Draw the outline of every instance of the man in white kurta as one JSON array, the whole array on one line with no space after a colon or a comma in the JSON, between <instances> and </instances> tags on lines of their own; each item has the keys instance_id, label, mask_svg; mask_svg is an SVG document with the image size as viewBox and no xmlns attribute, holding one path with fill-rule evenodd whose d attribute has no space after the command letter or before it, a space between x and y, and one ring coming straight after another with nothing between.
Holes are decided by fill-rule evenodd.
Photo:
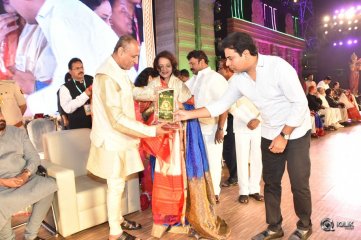
<instances>
[{"instance_id":1,"label":"man in white kurta","mask_svg":"<svg viewBox=\"0 0 361 240\"><path fill-rule=\"evenodd\" d=\"M258 110L248 98L242 96L233 106L230 111L234 115L233 127L235 135L235 141L237 160L237 170L239 190L239 196L238 201L241 203L248 203L248 195L259 201L263 201L263 196L259 194L260 192L260 184L262 173L262 164L261 141L261 133L260 114Z\"/></svg>"},{"instance_id":2,"label":"man in white kurta","mask_svg":"<svg viewBox=\"0 0 361 240\"><path fill-rule=\"evenodd\" d=\"M211 69L208 65L208 58L203 51L194 50L187 55L187 58L189 62L190 68L194 75L191 79L186 82L186 84L194 96L195 107L198 108L203 107L219 99L227 89L228 85L227 80L222 75ZM212 181L217 202L219 202L219 197L221 189L220 185L222 169L222 156L224 132L226 128L225 124L228 112L226 112L218 117L203 118L199 119L203 136L205 142Z\"/></svg>"},{"instance_id":3,"label":"man in white kurta","mask_svg":"<svg viewBox=\"0 0 361 240\"><path fill-rule=\"evenodd\" d=\"M143 165L138 150L139 138L144 137L151 137L164 132L160 126L148 126L136 121L133 97L132 93L133 85L127 75L127 71L137 63L139 55L139 46L135 39L130 36L122 36L118 42L111 57L108 58L98 70L93 83L93 124L90 137L92 143L88 160L87 169L95 175L107 180L108 187L107 196L108 220L110 228L109 239L111 240L123 237L122 239L136 239L128 233L122 231L121 224L124 223L129 226L129 221L123 219L121 211L121 200L125 184L125 177L129 175L143 170ZM141 226L130 223L130 224L137 228Z\"/></svg>"},{"instance_id":4,"label":"man in white kurta","mask_svg":"<svg viewBox=\"0 0 361 240\"><path fill-rule=\"evenodd\" d=\"M56 92L63 83L64 75L67 71L67 64L69 60L75 56L83 60L83 64L87 66L87 74L94 76L95 71L106 58L112 53L113 47L116 43L118 38L112 29L90 9L78 0L35 0L31 1L13 0L9 4L30 24L38 24L47 40L56 61L56 66L51 85L29 96L28 101L29 106L34 104L40 106L37 111L48 113L57 112Z\"/></svg>"}]
</instances>

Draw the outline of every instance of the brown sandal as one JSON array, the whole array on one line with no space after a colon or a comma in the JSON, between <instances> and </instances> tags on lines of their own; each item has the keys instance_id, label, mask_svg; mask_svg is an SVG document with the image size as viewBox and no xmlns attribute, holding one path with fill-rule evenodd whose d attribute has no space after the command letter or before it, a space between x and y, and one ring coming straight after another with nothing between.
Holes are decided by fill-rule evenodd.
<instances>
[{"instance_id":1,"label":"brown sandal","mask_svg":"<svg viewBox=\"0 0 361 240\"><path fill-rule=\"evenodd\" d=\"M124 219L122 223L121 224L122 229L125 230L137 230L142 228L141 224L136 223L136 222L125 219Z\"/></svg>"},{"instance_id":2,"label":"brown sandal","mask_svg":"<svg viewBox=\"0 0 361 240\"><path fill-rule=\"evenodd\" d=\"M238 199L239 202L243 204L247 204L249 201L249 196L247 195L240 195Z\"/></svg>"},{"instance_id":3,"label":"brown sandal","mask_svg":"<svg viewBox=\"0 0 361 240\"><path fill-rule=\"evenodd\" d=\"M251 194L248 196L258 201L262 201L263 203L264 199L264 196L263 196L258 193L253 193L255 194Z\"/></svg>"}]
</instances>

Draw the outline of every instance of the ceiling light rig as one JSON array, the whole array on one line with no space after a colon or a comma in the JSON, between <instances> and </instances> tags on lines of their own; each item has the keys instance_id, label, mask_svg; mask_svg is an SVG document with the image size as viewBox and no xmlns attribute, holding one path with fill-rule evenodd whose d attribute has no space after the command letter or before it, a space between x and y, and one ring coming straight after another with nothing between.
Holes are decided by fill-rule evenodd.
<instances>
[{"instance_id":1,"label":"ceiling light rig","mask_svg":"<svg viewBox=\"0 0 361 240\"><path fill-rule=\"evenodd\" d=\"M323 39L330 43L333 46L352 46L358 43L361 39L361 4L356 6L352 6L347 8L343 8L337 9L331 14L326 15L322 17L321 24L321 28Z\"/></svg>"}]
</instances>

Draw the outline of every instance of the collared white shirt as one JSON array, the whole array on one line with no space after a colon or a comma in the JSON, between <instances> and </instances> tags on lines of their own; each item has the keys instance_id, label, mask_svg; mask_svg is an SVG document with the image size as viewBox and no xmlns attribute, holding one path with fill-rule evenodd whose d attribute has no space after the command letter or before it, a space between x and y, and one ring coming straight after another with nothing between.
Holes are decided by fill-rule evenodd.
<instances>
[{"instance_id":1,"label":"collared white shirt","mask_svg":"<svg viewBox=\"0 0 361 240\"><path fill-rule=\"evenodd\" d=\"M317 88L321 87L325 90L329 89L329 85L327 84L322 80L317 84Z\"/></svg>"},{"instance_id":2,"label":"collared white shirt","mask_svg":"<svg viewBox=\"0 0 361 240\"><path fill-rule=\"evenodd\" d=\"M310 113L307 100L295 70L291 65L281 58L276 56L269 56L258 54L258 60L256 70L256 82L245 72L235 74L229 82L229 86L227 90L220 100L212 104L205 106L212 116L216 116L229 109L232 104L237 101L240 97L245 96L251 100L260 111L262 120L262 137L272 140L280 133L285 125L287 125L295 128L291 135L291 139L296 139L302 137L311 127Z\"/></svg>"},{"instance_id":3,"label":"collared white shirt","mask_svg":"<svg viewBox=\"0 0 361 240\"><path fill-rule=\"evenodd\" d=\"M208 67L198 72L198 74L192 78L190 82L187 81L186 84L194 97L195 107L198 108L203 107L207 105L220 99L224 92L227 90L228 84L227 80L220 74ZM218 118L214 118L212 119L207 118L205 119L199 119L202 129L202 134L211 134L217 127L218 122ZM225 122L224 130L227 127ZM227 108L224 112L228 110Z\"/></svg>"},{"instance_id":4,"label":"collared white shirt","mask_svg":"<svg viewBox=\"0 0 361 240\"><path fill-rule=\"evenodd\" d=\"M38 23L48 42L55 57L57 64L51 85L29 96L28 103L32 106L36 106L33 112L39 112L52 113L57 111L57 97L56 93L59 88L64 82L64 76L68 69L67 65L70 59L74 57L80 58L87 70L86 74L93 76L98 68L112 53L115 45L119 38L111 28L97 15L90 9L78 0L46 0L40 9L36 17Z\"/></svg>"},{"instance_id":5,"label":"collared white shirt","mask_svg":"<svg viewBox=\"0 0 361 240\"><path fill-rule=\"evenodd\" d=\"M88 101L89 97L84 90L84 92L83 92L74 99L72 97L68 88L64 85L62 85L59 91L60 104L64 111L69 114L74 112L75 111L80 107L81 107Z\"/></svg>"}]
</instances>

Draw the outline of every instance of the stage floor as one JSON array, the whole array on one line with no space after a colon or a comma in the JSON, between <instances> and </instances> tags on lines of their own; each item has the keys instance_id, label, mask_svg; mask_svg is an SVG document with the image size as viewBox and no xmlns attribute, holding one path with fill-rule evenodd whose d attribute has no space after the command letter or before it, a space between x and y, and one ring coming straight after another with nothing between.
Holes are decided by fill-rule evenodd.
<instances>
[{"instance_id":1,"label":"stage floor","mask_svg":"<svg viewBox=\"0 0 361 240\"><path fill-rule=\"evenodd\" d=\"M312 166L310 183L312 195L313 212L312 216L313 228L313 233L310 239L317 240L352 240L361 239L361 193L360 189L361 177L361 123L332 132L319 139L312 139L311 146L311 156ZM232 233L229 239L236 240L245 240L250 238L266 228L264 204L251 199L247 205L238 203L238 185L227 188L222 188L221 201L216 208L218 214L227 221L231 228ZM282 181L283 190L282 199L283 228L285 233L285 240L293 232L296 226L297 218L294 212L292 197L288 176L286 171ZM142 239L156 239L151 237L152 218L150 209L143 212L139 212L128 215L129 219L137 221L143 225L143 229L130 233ZM106 223L65 238L71 240L107 240L108 226ZM334 221L335 231L327 232L321 229L320 222L325 218L329 218ZM177 235L168 233L161 239L195 239L182 235ZM61 237L53 237L42 228L39 236L52 240L65 239ZM354 229L347 229L337 226L337 223L346 224L353 223ZM16 231L16 239L21 240L24 228L20 227ZM227 178L227 172L225 168L223 179Z\"/></svg>"}]
</instances>

